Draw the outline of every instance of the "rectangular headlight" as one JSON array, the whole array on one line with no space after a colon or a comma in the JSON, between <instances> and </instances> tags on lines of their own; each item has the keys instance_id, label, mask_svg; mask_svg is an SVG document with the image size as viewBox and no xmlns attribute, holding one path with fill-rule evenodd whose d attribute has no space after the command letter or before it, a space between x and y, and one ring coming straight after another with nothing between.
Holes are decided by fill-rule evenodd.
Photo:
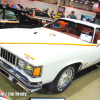
<instances>
[{"instance_id":1,"label":"rectangular headlight","mask_svg":"<svg viewBox=\"0 0 100 100\"><path fill-rule=\"evenodd\" d=\"M20 68L24 70L29 74L34 77L37 77L41 76L42 70L42 66L33 66L29 64L21 59L19 59L18 62L19 69Z\"/></svg>"},{"instance_id":2,"label":"rectangular headlight","mask_svg":"<svg viewBox=\"0 0 100 100\"><path fill-rule=\"evenodd\" d=\"M25 65L26 65L24 61L21 59L19 59L18 62L18 66L23 69L24 69Z\"/></svg>"}]
</instances>

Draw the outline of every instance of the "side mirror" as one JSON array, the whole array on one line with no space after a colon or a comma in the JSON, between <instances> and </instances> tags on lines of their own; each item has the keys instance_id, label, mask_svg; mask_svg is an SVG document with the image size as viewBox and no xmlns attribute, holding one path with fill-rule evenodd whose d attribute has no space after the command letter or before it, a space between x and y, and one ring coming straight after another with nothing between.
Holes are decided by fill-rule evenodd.
<instances>
[{"instance_id":1,"label":"side mirror","mask_svg":"<svg viewBox=\"0 0 100 100\"><path fill-rule=\"evenodd\" d=\"M100 40L97 40L96 48L97 46L98 48L99 43L100 45Z\"/></svg>"},{"instance_id":2,"label":"side mirror","mask_svg":"<svg viewBox=\"0 0 100 100\"><path fill-rule=\"evenodd\" d=\"M97 40L97 44L100 44L100 40Z\"/></svg>"}]
</instances>

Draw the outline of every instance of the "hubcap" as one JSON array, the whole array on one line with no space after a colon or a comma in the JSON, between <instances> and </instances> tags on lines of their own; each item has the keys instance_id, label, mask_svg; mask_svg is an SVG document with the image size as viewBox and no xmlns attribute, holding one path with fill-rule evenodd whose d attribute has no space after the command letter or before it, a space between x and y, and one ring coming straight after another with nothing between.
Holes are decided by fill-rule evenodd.
<instances>
[{"instance_id":1,"label":"hubcap","mask_svg":"<svg viewBox=\"0 0 100 100\"><path fill-rule=\"evenodd\" d=\"M73 71L70 67L69 69L66 69L63 73L58 81L58 85L57 86L59 90L63 90L61 89L66 86L71 80L72 79Z\"/></svg>"}]
</instances>

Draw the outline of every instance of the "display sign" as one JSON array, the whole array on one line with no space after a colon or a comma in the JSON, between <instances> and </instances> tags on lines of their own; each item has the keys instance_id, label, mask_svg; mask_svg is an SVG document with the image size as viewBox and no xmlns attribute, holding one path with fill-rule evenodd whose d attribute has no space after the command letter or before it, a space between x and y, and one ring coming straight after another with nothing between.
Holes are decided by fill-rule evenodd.
<instances>
[{"instance_id":1,"label":"display sign","mask_svg":"<svg viewBox=\"0 0 100 100\"><path fill-rule=\"evenodd\" d=\"M62 13L65 12L65 7L63 7L59 6L58 13Z\"/></svg>"},{"instance_id":2,"label":"display sign","mask_svg":"<svg viewBox=\"0 0 100 100\"><path fill-rule=\"evenodd\" d=\"M94 23L95 19L95 18L90 17L92 16L82 15L81 18L82 21L86 21L89 22Z\"/></svg>"},{"instance_id":3,"label":"display sign","mask_svg":"<svg viewBox=\"0 0 100 100\"><path fill-rule=\"evenodd\" d=\"M46 20L42 20L43 23L46 23Z\"/></svg>"},{"instance_id":4,"label":"display sign","mask_svg":"<svg viewBox=\"0 0 100 100\"><path fill-rule=\"evenodd\" d=\"M91 42L92 38L92 36L85 34L81 34L80 39L88 42Z\"/></svg>"},{"instance_id":5,"label":"display sign","mask_svg":"<svg viewBox=\"0 0 100 100\"><path fill-rule=\"evenodd\" d=\"M28 99L30 100L67 100L64 98L35 98L31 97L31 98Z\"/></svg>"}]
</instances>

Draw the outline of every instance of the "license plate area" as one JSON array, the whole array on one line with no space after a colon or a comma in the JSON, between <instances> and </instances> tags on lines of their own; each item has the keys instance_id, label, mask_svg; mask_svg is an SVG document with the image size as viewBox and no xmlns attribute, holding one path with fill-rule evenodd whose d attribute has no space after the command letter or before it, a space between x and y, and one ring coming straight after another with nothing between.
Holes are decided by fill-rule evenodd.
<instances>
[{"instance_id":1,"label":"license plate area","mask_svg":"<svg viewBox=\"0 0 100 100\"><path fill-rule=\"evenodd\" d=\"M0 73L7 77L9 77L9 74L8 74L4 71L1 69L0 68Z\"/></svg>"},{"instance_id":2,"label":"license plate area","mask_svg":"<svg viewBox=\"0 0 100 100\"><path fill-rule=\"evenodd\" d=\"M42 20L42 22L46 23L46 20Z\"/></svg>"}]
</instances>

